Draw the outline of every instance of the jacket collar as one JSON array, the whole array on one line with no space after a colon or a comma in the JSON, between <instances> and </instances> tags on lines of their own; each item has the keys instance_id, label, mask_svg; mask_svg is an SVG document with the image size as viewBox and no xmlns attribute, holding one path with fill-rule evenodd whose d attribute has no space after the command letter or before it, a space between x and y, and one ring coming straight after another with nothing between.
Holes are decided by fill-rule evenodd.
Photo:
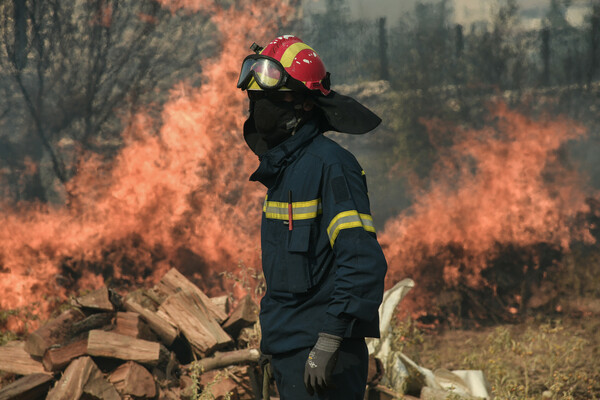
<instances>
[{"instance_id":1,"label":"jacket collar","mask_svg":"<svg viewBox=\"0 0 600 400\"><path fill-rule=\"evenodd\" d=\"M260 164L258 168L250 177L250 181L259 181L269 188L274 185L278 176L283 169L297 158L301 150L317 136L322 132L318 129L317 120L309 120L291 137L280 144L259 156Z\"/></svg>"}]
</instances>

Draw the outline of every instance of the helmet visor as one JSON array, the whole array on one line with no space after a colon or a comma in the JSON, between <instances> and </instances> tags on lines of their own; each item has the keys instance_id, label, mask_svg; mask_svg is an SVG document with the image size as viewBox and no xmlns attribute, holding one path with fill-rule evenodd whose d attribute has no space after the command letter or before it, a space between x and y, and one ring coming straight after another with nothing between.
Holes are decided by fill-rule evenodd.
<instances>
[{"instance_id":1,"label":"helmet visor","mask_svg":"<svg viewBox=\"0 0 600 400\"><path fill-rule=\"evenodd\" d=\"M243 90L247 89L252 79L264 90L272 90L280 88L284 85L286 76L287 75L282 65L275 60L265 56L255 55L249 55L243 62L237 85L237 87Z\"/></svg>"}]
</instances>

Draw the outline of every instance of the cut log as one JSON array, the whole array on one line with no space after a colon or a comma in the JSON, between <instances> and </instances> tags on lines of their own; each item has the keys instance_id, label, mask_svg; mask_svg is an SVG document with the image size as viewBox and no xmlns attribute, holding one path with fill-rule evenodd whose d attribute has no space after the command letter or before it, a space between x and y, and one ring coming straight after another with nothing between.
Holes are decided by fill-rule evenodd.
<instances>
[{"instance_id":1,"label":"cut log","mask_svg":"<svg viewBox=\"0 0 600 400\"><path fill-rule=\"evenodd\" d=\"M97 330L93 330L89 332L87 347L87 354L94 356L114 358L129 361L135 361L143 364L152 365L157 365L161 360L163 353L160 343L156 342L152 342L112 332Z\"/></svg>"},{"instance_id":2,"label":"cut log","mask_svg":"<svg viewBox=\"0 0 600 400\"><path fill-rule=\"evenodd\" d=\"M212 357L200 359L194 363L200 370L205 372L226 367L233 365L248 363L257 363L260 358L260 353L258 349L245 349L241 350L237 350L229 352L217 353ZM190 370L193 365L189 365L184 368Z\"/></svg>"},{"instance_id":3,"label":"cut log","mask_svg":"<svg viewBox=\"0 0 600 400\"><path fill-rule=\"evenodd\" d=\"M180 386L180 391L178 399L185 400L190 400L198 398L198 395L200 391L196 381L195 383L189 375L182 375L179 380Z\"/></svg>"},{"instance_id":4,"label":"cut log","mask_svg":"<svg viewBox=\"0 0 600 400\"><path fill-rule=\"evenodd\" d=\"M210 315L220 324L227 318L227 314L220 310L220 308L213 304L208 297L195 285L177 270L173 268L170 270L162 277L160 282L156 285L156 289L170 295L172 295L180 291L185 291L193 293L202 300L201 301L209 311Z\"/></svg>"},{"instance_id":5,"label":"cut log","mask_svg":"<svg viewBox=\"0 0 600 400\"><path fill-rule=\"evenodd\" d=\"M151 288L143 291L143 295L149 299L154 303L155 303L157 308L168 296L170 294L163 291L156 290L156 286L155 288Z\"/></svg>"},{"instance_id":6,"label":"cut log","mask_svg":"<svg viewBox=\"0 0 600 400\"><path fill-rule=\"evenodd\" d=\"M139 289L128 293L125 297L126 300L131 299L136 303L142 306L147 309L155 312L164 299L157 301L150 294L152 291L152 289Z\"/></svg>"},{"instance_id":7,"label":"cut log","mask_svg":"<svg viewBox=\"0 0 600 400\"><path fill-rule=\"evenodd\" d=\"M115 328L113 332L141 339L152 341L158 341L156 336L145 322L141 318L140 314L135 312L118 312L116 315Z\"/></svg>"},{"instance_id":8,"label":"cut log","mask_svg":"<svg viewBox=\"0 0 600 400\"><path fill-rule=\"evenodd\" d=\"M110 325L114 317L114 313L110 312L104 313L96 313L89 316L80 321L74 322L69 333L72 337L84 332L94 329L101 328L105 326Z\"/></svg>"},{"instance_id":9,"label":"cut log","mask_svg":"<svg viewBox=\"0 0 600 400\"><path fill-rule=\"evenodd\" d=\"M25 349L25 342L21 341L8 342L6 345L0 347L0 371L21 375L26 375L45 372L44 368L41 362L33 358Z\"/></svg>"},{"instance_id":10,"label":"cut log","mask_svg":"<svg viewBox=\"0 0 600 400\"><path fill-rule=\"evenodd\" d=\"M45 399L53 379L53 375L42 373L38 373L25 376L0 389L0 400L32 400Z\"/></svg>"},{"instance_id":11,"label":"cut log","mask_svg":"<svg viewBox=\"0 0 600 400\"><path fill-rule=\"evenodd\" d=\"M239 366L226 369L230 378L237 383L237 388L240 400L251 400L263 397L262 396L262 386L263 380L259 381L256 366L245 365L243 366Z\"/></svg>"},{"instance_id":12,"label":"cut log","mask_svg":"<svg viewBox=\"0 0 600 400\"><path fill-rule=\"evenodd\" d=\"M68 337L72 336L72 327L73 323L83 320L85 316L80 310L75 309L71 309L64 312L56 318L50 321L29 335L26 341L25 350L30 354L34 356L42 357L47 349L53 345L63 343Z\"/></svg>"},{"instance_id":13,"label":"cut log","mask_svg":"<svg viewBox=\"0 0 600 400\"><path fill-rule=\"evenodd\" d=\"M110 302L109 292L106 286L104 286L101 288L93 291L82 296L76 298L71 301L74 306L87 308L96 310L109 311L114 311L114 307L111 301Z\"/></svg>"},{"instance_id":14,"label":"cut log","mask_svg":"<svg viewBox=\"0 0 600 400\"><path fill-rule=\"evenodd\" d=\"M208 373L203 373L200 377L199 384L201 385L203 392L211 396L217 400L231 399L232 400L239 400L238 383L234 380L228 374L221 371L212 371Z\"/></svg>"},{"instance_id":15,"label":"cut log","mask_svg":"<svg viewBox=\"0 0 600 400\"><path fill-rule=\"evenodd\" d=\"M154 398L156 395L156 383L151 373L144 367L134 362L130 361L122 365L109 375L109 380L121 395L126 395L143 398Z\"/></svg>"},{"instance_id":16,"label":"cut log","mask_svg":"<svg viewBox=\"0 0 600 400\"><path fill-rule=\"evenodd\" d=\"M177 337L179 333L177 328L170 322L155 312L144 307L132 298L125 299L125 309L129 311L138 313L148 324L153 331L160 337L162 342L167 346L171 345Z\"/></svg>"},{"instance_id":17,"label":"cut log","mask_svg":"<svg viewBox=\"0 0 600 400\"><path fill-rule=\"evenodd\" d=\"M58 347L52 347L47 350L42 360L43 365L46 370L52 372L61 370L67 366L73 360L86 354L87 350L87 338Z\"/></svg>"},{"instance_id":18,"label":"cut log","mask_svg":"<svg viewBox=\"0 0 600 400\"><path fill-rule=\"evenodd\" d=\"M210 298L211 302L225 315L228 315L230 310L231 302L231 297L228 295L224 295L222 296L212 297Z\"/></svg>"},{"instance_id":19,"label":"cut log","mask_svg":"<svg viewBox=\"0 0 600 400\"><path fill-rule=\"evenodd\" d=\"M163 311L170 316L172 320L176 322L181 331L185 336L196 354L203 356L217 349L227 345L233 343L231 338L211 315L204 301L195 292L181 291L169 296L161 305L158 309Z\"/></svg>"},{"instance_id":20,"label":"cut log","mask_svg":"<svg viewBox=\"0 0 600 400\"><path fill-rule=\"evenodd\" d=\"M72 362L64 372L61 378L48 394L46 400L69 400L78 399L83 396L89 398L104 400L122 400L115 388L105 380L102 373L90 357L81 357Z\"/></svg>"},{"instance_id":21,"label":"cut log","mask_svg":"<svg viewBox=\"0 0 600 400\"><path fill-rule=\"evenodd\" d=\"M133 337L139 338L140 332L140 325L142 322L139 313L133 312L119 312L116 314L115 327L114 332Z\"/></svg>"},{"instance_id":22,"label":"cut log","mask_svg":"<svg viewBox=\"0 0 600 400\"><path fill-rule=\"evenodd\" d=\"M86 354L88 331L94 329L103 327L111 323L113 317L113 313L97 313L72 324L70 328L65 328L64 339L64 343L57 345L53 345L46 350L42 359L42 362L46 371L54 372L62 369L68 365L73 360Z\"/></svg>"},{"instance_id":23,"label":"cut log","mask_svg":"<svg viewBox=\"0 0 600 400\"><path fill-rule=\"evenodd\" d=\"M233 337L237 337L242 328L251 326L258 321L258 314L259 310L257 305L252 299L250 295L247 295L240 301L230 316L223 324L223 329Z\"/></svg>"}]
</instances>

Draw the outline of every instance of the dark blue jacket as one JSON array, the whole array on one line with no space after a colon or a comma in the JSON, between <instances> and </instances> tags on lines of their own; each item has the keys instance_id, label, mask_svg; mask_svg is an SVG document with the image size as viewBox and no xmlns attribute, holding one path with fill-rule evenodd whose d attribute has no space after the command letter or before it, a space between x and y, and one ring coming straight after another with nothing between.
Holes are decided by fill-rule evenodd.
<instances>
[{"instance_id":1,"label":"dark blue jacket","mask_svg":"<svg viewBox=\"0 0 600 400\"><path fill-rule=\"evenodd\" d=\"M263 272L266 280L267 290L261 302L260 318L262 333L261 351L266 354L277 354L315 345L319 331L346 337L379 337L378 308L382 299L387 264L376 236L371 215L364 172L352 154L322 134L314 122L308 121L294 136L260 156L260 166L249 179L265 184L268 189L263 209L261 231ZM292 204L292 230L288 213L290 200Z\"/></svg>"}]
</instances>

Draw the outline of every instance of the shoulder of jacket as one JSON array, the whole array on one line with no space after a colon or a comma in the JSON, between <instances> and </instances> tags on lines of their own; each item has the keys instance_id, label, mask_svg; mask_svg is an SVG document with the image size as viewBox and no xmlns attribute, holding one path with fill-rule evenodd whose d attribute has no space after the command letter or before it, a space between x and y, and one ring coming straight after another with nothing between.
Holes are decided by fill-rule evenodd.
<instances>
[{"instance_id":1,"label":"shoulder of jacket","mask_svg":"<svg viewBox=\"0 0 600 400\"><path fill-rule=\"evenodd\" d=\"M323 135L320 135L311 143L307 150L307 154L317 158L322 162L325 167L340 164L353 167L355 166L360 167L354 155L346 149L333 140Z\"/></svg>"}]
</instances>

